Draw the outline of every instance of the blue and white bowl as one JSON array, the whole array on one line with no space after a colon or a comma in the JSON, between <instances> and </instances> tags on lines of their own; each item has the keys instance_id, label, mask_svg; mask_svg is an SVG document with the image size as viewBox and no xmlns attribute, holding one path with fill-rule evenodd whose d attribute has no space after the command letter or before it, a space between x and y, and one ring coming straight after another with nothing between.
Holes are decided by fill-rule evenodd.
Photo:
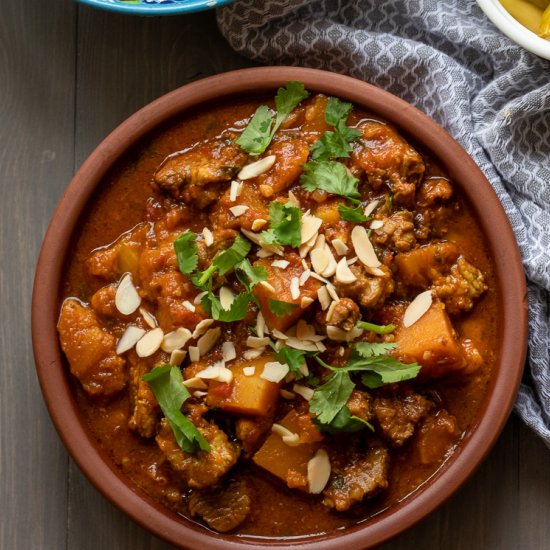
<instances>
[{"instance_id":1,"label":"blue and white bowl","mask_svg":"<svg viewBox=\"0 0 550 550\"><path fill-rule=\"evenodd\" d=\"M78 0L82 3L112 11L135 14L148 15L159 15L182 14L215 8L232 2L234 0Z\"/></svg>"}]
</instances>

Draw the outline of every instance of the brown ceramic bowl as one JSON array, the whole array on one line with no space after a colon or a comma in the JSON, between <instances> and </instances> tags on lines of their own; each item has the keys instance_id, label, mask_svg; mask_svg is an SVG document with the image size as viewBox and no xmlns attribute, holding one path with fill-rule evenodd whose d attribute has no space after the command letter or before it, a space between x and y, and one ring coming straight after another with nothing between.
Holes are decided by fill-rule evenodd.
<instances>
[{"instance_id":1,"label":"brown ceramic bowl","mask_svg":"<svg viewBox=\"0 0 550 550\"><path fill-rule=\"evenodd\" d=\"M264 67L231 72L200 80L169 93L140 110L117 128L96 149L74 177L56 209L44 241L36 273L33 298L32 324L33 342L37 372L48 409L62 439L74 460L102 494L139 524L173 544L193 549L237 549L275 546L279 548L356 549L378 545L418 522L446 500L471 475L493 446L510 413L519 383L525 359L527 306L524 275L513 232L497 197L482 173L465 151L439 126L415 108L384 91L349 77L312 69L279 67ZM68 373L58 340L56 328L60 302L59 294L64 262L69 252L70 240L94 193L111 167L143 137L170 119L211 101L260 93L269 93L289 80L300 80L310 90L340 97L391 122L439 160L473 206L486 237L492 256L496 259L496 278L502 303L497 367L480 416L457 450L433 478L403 501L364 523L345 530L318 536L294 538L290 541L257 539L214 534L155 503L123 475L89 433L70 389Z\"/></svg>"}]
</instances>

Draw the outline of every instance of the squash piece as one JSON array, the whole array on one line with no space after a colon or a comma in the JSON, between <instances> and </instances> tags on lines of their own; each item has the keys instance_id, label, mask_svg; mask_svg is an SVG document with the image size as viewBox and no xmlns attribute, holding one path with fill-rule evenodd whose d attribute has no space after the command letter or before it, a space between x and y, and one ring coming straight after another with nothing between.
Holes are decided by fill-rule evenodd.
<instances>
[{"instance_id":1,"label":"squash piece","mask_svg":"<svg viewBox=\"0 0 550 550\"><path fill-rule=\"evenodd\" d=\"M272 416L279 396L280 384L263 379L261 376L265 363L275 360L271 354L266 354L251 361L242 361L228 364L233 374L233 380L228 384L215 381L209 381L207 401L208 406L220 409L226 412L239 415ZM255 367L255 373L250 376L245 375L244 367Z\"/></svg>"},{"instance_id":2,"label":"squash piece","mask_svg":"<svg viewBox=\"0 0 550 550\"><path fill-rule=\"evenodd\" d=\"M306 437L306 442L293 446L289 446L284 442L279 434L272 432L261 447L255 454L253 458L254 463L261 467L282 480L291 488L299 488L307 491L308 486L307 473L307 466L309 461L315 454L320 447L320 441L311 442L311 437ZM302 441L303 423L300 416L295 410L291 410L284 418L277 422L292 432L299 434Z\"/></svg>"},{"instance_id":3,"label":"squash piece","mask_svg":"<svg viewBox=\"0 0 550 550\"><path fill-rule=\"evenodd\" d=\"M299 288L300 294L298 298L294 299L291 292L292 279L298 279L304 272L300 257L294 253L285 254L285 259L290 262L286 269L271 266L274 258L264 258L253 263L255 267L262 266L268 274L267 282L274 290L262 284L254 286L254 293L258 300L261 312L269 329L276 329L284 332L299 319L309 306L301 307L302 299L305 297L317 300L317 291L321 284L317 279L311 277ZM293 310L278 317L269 306L272 299L294 305Z\"/></svg>"},{"instance_id":4,"label":"squash piece","mask_svg":"<svg viewBox=\"0 0 550 550\"><path fill-rule=\"evenodd\" d=\"M443 304L435 301L430 308L422 317L409 327L400 326L396 333L396 355L403 361L408 363L415 361L422 366L422 374L430 376L440 376L449 372L461 369L466 365L463 349L459 342Z\"/></svg>"}]
</instances>

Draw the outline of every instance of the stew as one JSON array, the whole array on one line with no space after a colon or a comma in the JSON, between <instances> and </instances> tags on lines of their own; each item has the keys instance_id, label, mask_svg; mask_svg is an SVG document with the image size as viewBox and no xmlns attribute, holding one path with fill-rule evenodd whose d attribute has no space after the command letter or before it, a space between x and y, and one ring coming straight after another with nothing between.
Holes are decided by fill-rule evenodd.
<instances>
[{"instance_id":1,"label":"stew","mask_svg":"<svg viewBox=\"0 0 550 550\"><path fill-rule=\"evenodd\" d=\"M481 231L466 201L433 158L414 147L391 125L336 98L310 94L298 82L289 82L272 101L244 101L207 107L163 129L131 153L110 173L81 226L64 280L58 330L79 404L92 433L134 484L165 506L216 531L275 537L321 533L363 521L414 492L451 456L479 415L495 358L498 302L492 266Z\"/></svg>"}]
</instances>

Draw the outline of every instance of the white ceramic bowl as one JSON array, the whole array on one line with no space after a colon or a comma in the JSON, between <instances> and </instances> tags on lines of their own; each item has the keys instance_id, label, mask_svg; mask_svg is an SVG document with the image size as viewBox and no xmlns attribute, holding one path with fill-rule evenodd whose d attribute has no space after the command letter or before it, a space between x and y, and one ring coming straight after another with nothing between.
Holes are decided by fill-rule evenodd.
<instances>
[{"instance_id":1,"label":"white ceramic bowl","mask_svg":"<svg viewBox=\"0 0 550 550\"><path fill-rule=\"evenodd\" d=\"M543 58L550 60L550 40L541 38L525 27L510 15L501 4L498 0L477 0L477 3L489 18L499 30L519 45L531 52Z\"/></svg>"}]
</instances>

